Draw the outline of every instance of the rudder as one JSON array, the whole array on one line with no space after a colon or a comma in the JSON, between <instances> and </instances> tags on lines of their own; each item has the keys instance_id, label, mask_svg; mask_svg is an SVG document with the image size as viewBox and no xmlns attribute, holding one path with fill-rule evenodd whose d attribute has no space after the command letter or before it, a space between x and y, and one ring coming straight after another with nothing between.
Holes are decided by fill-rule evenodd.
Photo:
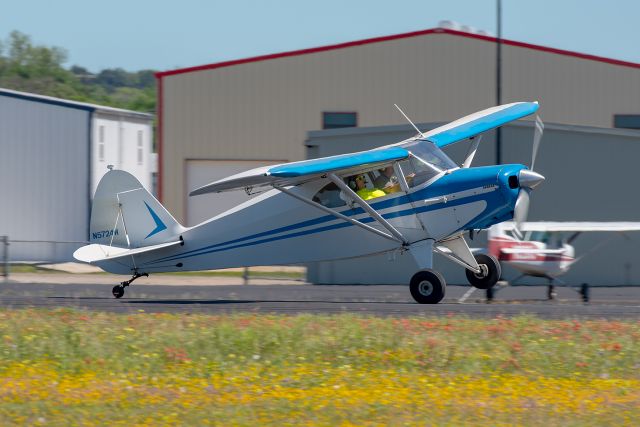
<instances>
[{"instance_id":1,"label":"rudder","mask_svg":"<svg viewBox=\"0 0 640 427\"><path fill-rule=\"evenodd\" d=\"M124 171L118 170L110 170L101 180L96 190L92 206L89 239L91 243L128 248L138 248L163 243L175 238L185 230L159 202L152 194L148 192L134 176Z\"/></svg>"}]
</instances>

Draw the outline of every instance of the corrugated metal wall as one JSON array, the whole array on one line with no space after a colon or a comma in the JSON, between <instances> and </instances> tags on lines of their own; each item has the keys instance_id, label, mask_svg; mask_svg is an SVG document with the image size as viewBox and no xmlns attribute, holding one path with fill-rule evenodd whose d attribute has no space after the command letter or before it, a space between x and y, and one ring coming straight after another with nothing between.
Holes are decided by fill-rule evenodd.
<instances>
[{"instance_id":1,"label":"corrugated metal wall","mask_svg":"<svg viewBox=\"0 0 640 427\"><path fill-rule=\"evenodd\" d=\"M4 96L0 96L0 235L8 235L11 240L86 240L88 232L89 198L89 111ZM11 259L32 261L43 260L68 260L71 253L78 245L35 244L29 243L12 243L10 247Z\"/></svg>"},{"instance_id":2,"label":"corrugated metal wall","mask_svg":"<svg viewBox=\"0 0 640 427\"><path fill-rule=\"evenodd\" d=\"M163 138L162 169L162 199L179 220L184 218L184 200L186 196L184 169L185 159L240 160L269 159L301 160L305 157L304 144L306 130L321 129L322 111L357 111L359 127L404 123L392 104L397 103L416 121L448 121L495 104L495 43L481 38L444 33L423 35L312 53L160 77L163 86L161 128ZM547 121L596 126L612 126L612 114L640 112L640 68L612 64L506 44L503 53L504 103L517 100L540 100L542 117Z\"/></svg>"},{"instance_id":3,"label":"corrugated metal wall","mask_svg":"<svg viewBox=\"0 0 640 427\"><path fill-rule=\"evenodd\" d=\"M529 216L530 221L640 221L640 199L635 196L638 181L632 177L640 154L640 131L547 124L534 168L547 178L532 194ZM573 242L578 257L586 255L585 259L577 263L561 280L571 284L589 283L595 285L640 284L640 232L624 235L613 233L584 233ZM311 264L309 268L309 280L318 283L391 283L406 284L417 268L411 256L402 256L391 261L384 255L379 257ZM347 129L311 132L308 139L311 157L325 156L366 149L399 141L413 133L407 125L367 129ZM520 121L503 128L503 163L530 164L533 131L531 122ZM462 267L434 254L435 268L441 270L449 283L467 284ZM477 166L495 164L495 145L494 132L489 132L483 139L473 165ZM444 150L457 162L463 161L469 144L462 141ZM477 239L469 242L471 246L485 247L486 237L484 233ZM506 267L505 277L510 280L517 276L516 271ZM540 279L526 279L524 283L546 283ZM422 124L420 129L432 129L435 124Z\"/></svg>"}]
</instances>

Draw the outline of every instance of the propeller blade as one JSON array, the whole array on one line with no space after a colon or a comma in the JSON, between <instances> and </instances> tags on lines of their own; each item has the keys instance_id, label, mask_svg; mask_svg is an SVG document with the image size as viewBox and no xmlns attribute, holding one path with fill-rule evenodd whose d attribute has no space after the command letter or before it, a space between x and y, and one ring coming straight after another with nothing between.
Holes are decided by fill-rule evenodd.
<instances>
[{"instance_id":1,"label":"propeller blade","mask_svg":"<svg viewBox=\"0 0 640 427\"><path fill-rule=\"evenodd\" d=\"M532 151L531 170L534 170L535 161L536 159L539 146L544 130L544 124L538 115L536 118L534 125L534 135Z\"/></svg>"},{"instance_id":2,"label":"propeller blade","mask_svg":"<svg viewBox=\"0 0 640 427\"><path fill-rule=\"evenodd\" d=\"M516 201L514 211L514 220L516 229L520 238L522 237L521 228L522 224L526 221L528 213L529 208L530 196L530 188L521 188Z\"/></svg>"}]
</instances>

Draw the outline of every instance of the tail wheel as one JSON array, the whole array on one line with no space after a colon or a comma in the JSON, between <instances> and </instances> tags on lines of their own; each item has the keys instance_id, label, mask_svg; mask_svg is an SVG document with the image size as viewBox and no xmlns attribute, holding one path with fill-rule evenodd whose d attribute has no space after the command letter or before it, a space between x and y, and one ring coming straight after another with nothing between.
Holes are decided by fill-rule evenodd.
<instances>
[{"instance_id":1,"label":"tail wheel","mask_svg":"<svg viewBox=\"0 0 640 427\"><path fill-rule=\"evenodd\" d=\"M415 301L421 304L435 304L440 302L444 298L446 285L445 281L442 275L436 271L428 269L423 269L412 276L410 283L410 292Z\"/></svg>"},{"instance_id":2,"label":"tail wheel","mask_svg":"<svg viewBox=\"0 0 640 427\"><path fill-rule=\"evenodd\" d=\"M124 287L123 285L117 285L113 287L112 292L113 296L118 299L122 297L123 296L125 292Z\"/></svg>"},{"instance_id":3,"label":"tail wheel","mask_svg":"<svg viewBox=\"0 0 640 427\"><path fill-rule=\"evenodd\" d=\"M485 254L477 254L475 258L481 270L481 273L476 273L470 270L466 270L466 276L470 284L476 288L485 290L495 286L501 275L501 267L499 261L494 256Z\"/></svg>"}]
</instances>

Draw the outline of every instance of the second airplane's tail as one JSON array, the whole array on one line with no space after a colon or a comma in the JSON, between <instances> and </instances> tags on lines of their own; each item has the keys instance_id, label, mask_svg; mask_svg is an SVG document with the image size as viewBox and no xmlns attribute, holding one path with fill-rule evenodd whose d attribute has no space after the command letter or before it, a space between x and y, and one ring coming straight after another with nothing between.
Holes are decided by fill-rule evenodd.
<instances>
[{"instance_id":1,"label":"second airplane's tail","mask_svg":"<svg viewBox=\"0 0 640 427\"><path fill-rule=\"evenodd\" d=\"M90 223L89 240L91 244L79 249L73 256L82 261L91 262L122 257L163 248L181 242L180 234L185 230L150 192L149 193L133 175L121 170L110 170L100 181L93 200Z\"/></svg>"}]
</instances>

